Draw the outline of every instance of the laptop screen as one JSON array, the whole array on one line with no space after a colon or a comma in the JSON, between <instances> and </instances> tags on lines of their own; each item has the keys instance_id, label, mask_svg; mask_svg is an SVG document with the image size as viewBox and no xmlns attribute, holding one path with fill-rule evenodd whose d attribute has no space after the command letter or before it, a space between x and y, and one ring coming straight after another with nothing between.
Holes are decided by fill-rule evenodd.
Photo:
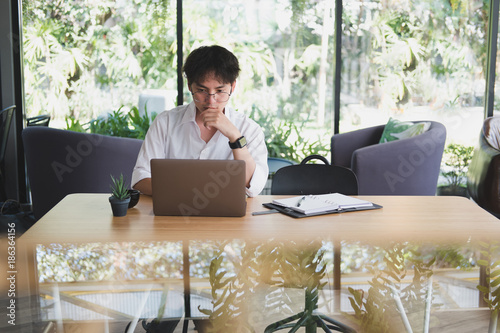
<instances>
[{"instance_id":1,"label":"laptop screen","mask_svg":"<svg viewBox=\"0 0 500 333\"><path fill-rule=\"evenodd\" d=\"M153 210L155 215L190 216L244 216L246 212L245 169L245 162L238 160L204 160L182 159L152 159L151 164L153 199Z\"/></svg>"}]
</instances>

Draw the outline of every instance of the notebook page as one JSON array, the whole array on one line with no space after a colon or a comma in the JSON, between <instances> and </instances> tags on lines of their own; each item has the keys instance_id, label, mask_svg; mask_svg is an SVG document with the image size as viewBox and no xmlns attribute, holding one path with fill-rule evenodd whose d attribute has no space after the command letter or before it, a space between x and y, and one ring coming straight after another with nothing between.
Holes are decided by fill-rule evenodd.
<instances>
[{"instance_id":1,"label":"notebook page","mask_svg":"<svg viewBox=\"0 0 500 333\"><path fill-rule=\"evenodd\" d=\"M295 210L304 214L308 214L320 212L324 212L338 209L338 204L323 197L319 196L311 195L306 196L301 196L289 198L273 200L273 203L279 205Z\"/></svg>"},{"instance_id":2,"label":"notebook page","mask_svg":"<svg viewBox=\"0 0 500 333\"><path fill-rule=\"evenodd\" d=\"M340 209L354 208L363 207L369 207L373 206L373 203L363 200L349 196L338 193L334 193L330 194L318 195L318 197L322 197L323 201L324 200L335 202L338 204Z\"/></svg>"}]
</instances>

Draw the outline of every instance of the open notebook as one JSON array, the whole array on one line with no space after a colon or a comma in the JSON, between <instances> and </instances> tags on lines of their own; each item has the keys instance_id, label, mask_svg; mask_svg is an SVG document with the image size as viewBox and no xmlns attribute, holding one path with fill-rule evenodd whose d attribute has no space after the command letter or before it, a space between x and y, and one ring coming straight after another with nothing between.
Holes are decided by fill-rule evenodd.
<instances>
[{"instance_id":1,"label":"open notebook","mask_svg":"<svg viewBox=\"0 0 500 333\"><path fill-rule=\"evenodd\" d=\"M281 212L294 217L301 217L343 212L348 211L355 211L380 208L382 207L371 202L348 196L338 193L329 193L331 194L312 195L296 196L288 198L278 199L273 200L272 203L263 204L265 207L275 209Z\"/></svg>"}]
</instances>

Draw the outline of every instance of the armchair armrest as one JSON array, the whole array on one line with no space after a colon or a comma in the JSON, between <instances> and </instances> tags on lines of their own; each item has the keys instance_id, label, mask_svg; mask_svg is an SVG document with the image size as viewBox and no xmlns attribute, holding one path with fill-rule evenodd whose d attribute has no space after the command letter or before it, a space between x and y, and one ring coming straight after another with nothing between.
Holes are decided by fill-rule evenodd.
<instances>
[{"instance_id":1,"label":"armchair armrest","mask_svg":"<svg viewBox=\"0 0 500 333\"><path fill-rule=\"evenodd\" d=\"M331 164L351 168L351 162L354 151L360 148L376 144L378 143L384 129L385 125L380 125L359 130L348 132L334 135L331 139Z\"/></svg>"}]
</instances>

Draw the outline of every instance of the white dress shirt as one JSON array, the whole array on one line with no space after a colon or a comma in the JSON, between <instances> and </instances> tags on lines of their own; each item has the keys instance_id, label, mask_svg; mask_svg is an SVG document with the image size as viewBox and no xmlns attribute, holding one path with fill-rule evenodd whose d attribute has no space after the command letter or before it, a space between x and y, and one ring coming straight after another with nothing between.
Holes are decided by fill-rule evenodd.
<instances>
[{"instance_id":1,"label":"white dress shirt","mask_svg":"<svg viewBox=\"0 0 500 333\"><path fill-rule=\"evenodd\" d=\"M193 102L159 114L150 126L140 151L133 171L131 183L135 185L140 180L151 177L150 160L154 158L185 159L234 159L232 151L228 144L229 139L217 131L207 144L202 138L200 130L195 121L196 108ZM258 195L264 187L268 177L267 150L264 135L260 126L245 115L225 106L225 115L238 129L246 137L248 150L256 163L256 167L250 182L250 187L246 189L247 195L251 197Z\"/></svg>"}]
</instances>

